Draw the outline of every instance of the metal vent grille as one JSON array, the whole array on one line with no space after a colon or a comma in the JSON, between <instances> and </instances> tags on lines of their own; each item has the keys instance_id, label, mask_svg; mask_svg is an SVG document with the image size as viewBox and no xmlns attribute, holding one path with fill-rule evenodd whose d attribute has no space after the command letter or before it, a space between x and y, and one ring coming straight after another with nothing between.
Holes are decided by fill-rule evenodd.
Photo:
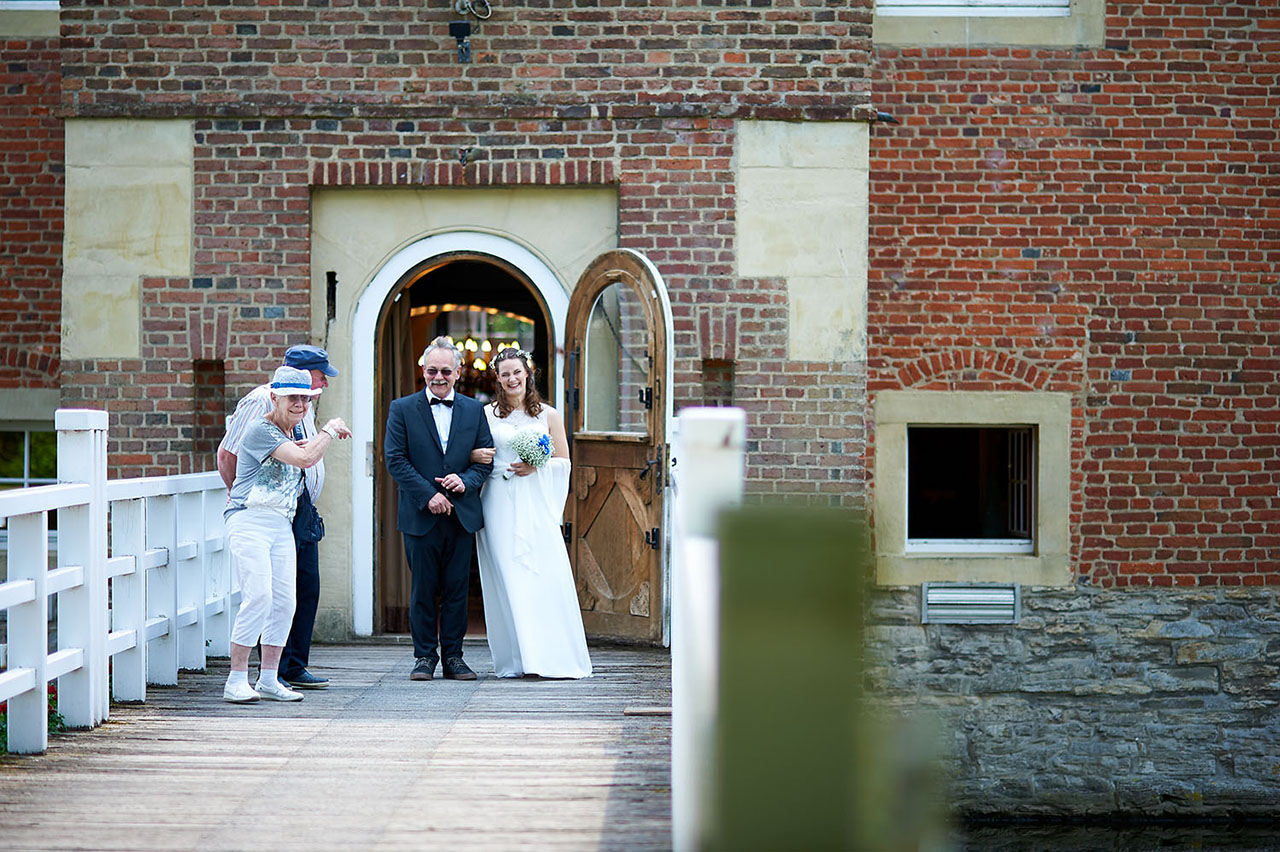
<instances>
[{"instance_id":1,"label":"metal vent grille","mask_svg":"<svg viewBox=\"0 0 1280 852\"><path fill-rule=\"evenodd\" d=\"M922 623L988 624L1015 623L1020 619L1020 588L1018 584L976 583L922 583Z\"/></svg>"}]
</instances>

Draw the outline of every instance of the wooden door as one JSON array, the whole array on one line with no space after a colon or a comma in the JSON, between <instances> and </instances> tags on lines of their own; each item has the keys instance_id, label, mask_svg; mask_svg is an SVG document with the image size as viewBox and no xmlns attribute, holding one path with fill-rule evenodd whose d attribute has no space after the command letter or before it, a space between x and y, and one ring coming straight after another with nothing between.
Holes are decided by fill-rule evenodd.
<instances>
[{"instance_id":1,"label":"wooden door","mask_svg":"<svg viewBox=\"0 0 1280 852\"><path fill-rule=\"evenodd\" d=\"M582 275L571 297L566 323L566 420L574 469L568 509L567 537L586 631L589 636L661 642L663 619L661 540L666 463L665 409L666 329L657 283L644 257L630 250L614 250L600 255Z\"/></svg>"}]
</instances>

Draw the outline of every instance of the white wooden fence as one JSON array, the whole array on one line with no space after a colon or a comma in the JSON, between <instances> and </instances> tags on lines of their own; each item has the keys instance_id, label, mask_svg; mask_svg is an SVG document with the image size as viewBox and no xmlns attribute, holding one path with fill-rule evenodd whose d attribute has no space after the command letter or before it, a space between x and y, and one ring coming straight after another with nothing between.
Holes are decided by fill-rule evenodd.
<instances>
[{"instance_id":1,"label":"white wooden fence","mask_svg":"<svg viewBox=\"0 0 1280 852\"><path fill-rule=\"evenodd\" d=\"M0 701L8 701L8 751L37 754L47 748L47 686L57 679L59 710L69 728L90 728L109 718L110 700L144 702L148 684L176 685L178 670L203 670L207 656L229 656L231 628L239 602L224 541L222 513L227 491L217 472L154 478L107 480L107 415L104 411L64 409L57 412L59 484L0 492L0 516L8 519L8 580L0 585L0 610L7 610L7 669L0 674ZM57 512L58 542L56 568L49 570L49 512ZM50 602L56 600L56 648L50 649L49 622Z\"/></svg>"},{"instance_id":2,"label":"white wooden fence","mask_svg":"<svg viewBox=\"0 0 1280 852\"><path fill-rule=\"evenodd\" d=\"M717 522L720 511L741 504L745 478L746 420L744 410L733 408L685 408L677 419L673 454L676 464L674 482L676 495L672 531L672 813L673 847L677 852L708 848L708 814L713 793L711 772L718 701L720 574Z\"/></svg>"}]
</instances>

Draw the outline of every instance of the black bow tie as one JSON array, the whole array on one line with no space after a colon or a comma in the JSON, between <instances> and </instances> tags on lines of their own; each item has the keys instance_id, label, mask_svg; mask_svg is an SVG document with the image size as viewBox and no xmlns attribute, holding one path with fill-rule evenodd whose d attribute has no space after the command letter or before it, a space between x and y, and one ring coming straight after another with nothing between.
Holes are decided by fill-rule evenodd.
<instances>
[{"instance_id":1,"label":"black bow tie","mask_svg":"<svg viewBox=\"0 0 1280 852\"><path fill-rule=\"evenodd\" d=\"M449 408L453 407L454 401L453 399L443 399L433 396L429 399L432 406L442 404Z\"/></svg>"}]
</instances>

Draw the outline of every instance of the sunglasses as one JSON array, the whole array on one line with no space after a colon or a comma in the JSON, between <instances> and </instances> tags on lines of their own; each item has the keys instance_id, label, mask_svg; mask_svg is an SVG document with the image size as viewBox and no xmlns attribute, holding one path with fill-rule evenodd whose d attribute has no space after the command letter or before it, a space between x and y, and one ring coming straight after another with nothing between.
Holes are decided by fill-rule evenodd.
<instances>
[{"instance_id":1,"label":"sunglasses","mask_svg":"<svg viewBox=\"0 0 1280 852\"><path fill-rule=\"evenodd\" d=\"M453 374L454 370L451 368L441 368L439 369L432 367L425 369L425 373L429 376L434 377L438 375L447 378Z\"/></svg>"}]
</instances>

